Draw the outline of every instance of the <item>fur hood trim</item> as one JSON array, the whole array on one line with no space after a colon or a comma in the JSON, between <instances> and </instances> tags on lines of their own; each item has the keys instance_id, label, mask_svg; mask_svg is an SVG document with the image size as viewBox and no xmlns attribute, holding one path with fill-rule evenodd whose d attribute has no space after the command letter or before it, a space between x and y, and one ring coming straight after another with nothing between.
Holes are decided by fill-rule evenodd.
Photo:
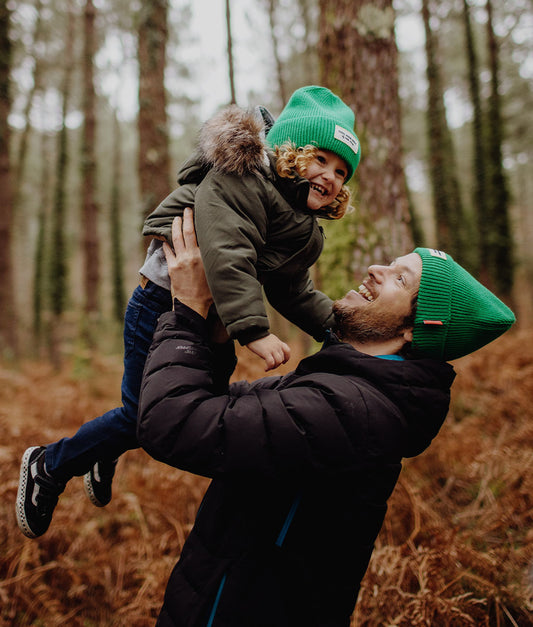
<instances>
[{"instance_id":1,"label":"fur hood trim","mask_svg":"<svg viewBox=\"0 0 533 627\"><path fill-rule=\"evenodd\" d=\"M198 146L201 158L205 165L226 174L242 175L255 172L265 167L269 163L264 142L264 126L260 117L249 111L245 111L236 105L230 105L217 113L204 124L200 131Z\"/></svg>"}]
</instances>

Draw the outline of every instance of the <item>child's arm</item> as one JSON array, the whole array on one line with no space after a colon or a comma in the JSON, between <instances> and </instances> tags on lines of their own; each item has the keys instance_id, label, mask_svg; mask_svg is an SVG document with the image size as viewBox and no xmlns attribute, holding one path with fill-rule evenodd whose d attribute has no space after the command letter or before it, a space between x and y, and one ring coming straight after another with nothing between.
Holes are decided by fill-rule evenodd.
<instances>
[{"instance_id":1,"label":"child's arm","mask_svg":"<svg viewBox=\"0 0 533 627\"><path fill-rule=\"evenodd\" d=\"M172 243L171 229L174 217L183 216L184 209L187 207L194 208L196 184L184 184L172 191L145 220L142 232L143 236L151 236L157 239Z\"/></svg>"},{"instance_id":2,"label":"child's arm","mask_svg":"<svg viewBox=\"0 0 533 627\"><path fill-rule=\"evenodd\" d=\"M231 337L244 346L269 334L269 322L263 299L262 288L257 272L258 253L264 248L268 231L267 198L262 185L258 184L255 176L229 177L211 171L198 187L195 200L195 225L207 278L219 315Z\"/></svg>"},{"instance_id":3,"label":"child's arm","mask_svg":"<svg viewBox=\"0 0 533 627\"><path fill-rule=\"evenodd\" d=\"M280 340L275 334L269 334L267 336L251 342L246 345L248 349L260 357L264 359L266 364L265 371L271 370L288 361L290 357L290 349L288 345Z\"/></svg>"},{"instance_id":4,"label":"child's arm","mask_svg":"<svg viewBox=\"0 0 533 627\"><path fill-rule=\"evenodd\" d=\"M278 276L274 279L265 282L264 287L265 295L272 306L283 316L302 330L310 335L317 341L323 341L326 329L331 327L333 322L332 311L332 300L327 296L315 288L308 271L304 271L298 275L294 275L289 278Z\"/></svg>"}]
</instances>

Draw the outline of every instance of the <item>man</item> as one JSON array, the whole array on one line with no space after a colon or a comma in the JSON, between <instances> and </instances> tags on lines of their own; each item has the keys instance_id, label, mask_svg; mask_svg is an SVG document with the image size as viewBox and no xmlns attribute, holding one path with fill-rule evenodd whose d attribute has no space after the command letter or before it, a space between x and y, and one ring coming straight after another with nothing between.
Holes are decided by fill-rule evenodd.
<instances>
[{"instance_id":1,"label":"man","mask_svg":"<svg viewBox=\"0 0 533 627\"><path fill-rule=\"evenodd\" d=\"M175 308L161 317L145 368L140 403L138 434L141 445L156 459L191 472L213 478L168 584L158 626L300 627L348 627L360 585L385 515L388 499L398 479L402 457L418 455L430 444L446 417L454 371L446 361L473 351L499 336L515 321L512 312L445 253L419 248L386 266L371 266L358 292L351 291L333 307L337 328L318 353L303 360L292 374L226 385L235 363L231 344L215 344L209 336L210 295L195 238L191 212L176 220L173 231L174 252L165 246Z\"/></svg>"}]
</instances>

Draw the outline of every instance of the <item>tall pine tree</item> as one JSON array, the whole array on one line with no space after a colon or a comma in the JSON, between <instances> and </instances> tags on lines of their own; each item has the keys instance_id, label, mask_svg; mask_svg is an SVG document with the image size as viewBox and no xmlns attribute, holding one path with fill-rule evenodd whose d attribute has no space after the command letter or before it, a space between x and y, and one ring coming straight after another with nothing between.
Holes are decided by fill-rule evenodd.
<instances>
[{"instance_id":1,"label":"tall pine tree","mask_svg":"<svg viewBox=\"0 0 533 627\"><path fill-rule=\"evenodd\" d=\"M60 347L63 315L66 307L68 295L68 273L66 223L66 195L68 155L68 132L66 121L71 99L72 79L74 68L74 9L72 0L68 0L67 7L64 60L65 64L63 71L62 94L61 127L58 136L58 142L55 185L51 219L51 245L48 281L50 288L49 296L52 315L50 333L50 358L56 369L61 366L61 356Z\"/></svg>"},{"instance_id":2,"label":"tall pine tree","mask_svg":"<svg viewBox=\"0 0 533 627\"><path fill-rule=\"evenodd\" d=\"M168 0L148 0L143 2L139 14L138 40L139 82L139 113L138 118L139 140L139 163L138 168L142 201L143 216L149 214L170 192L170 161L168 127L164 78L166 63L166 48L168 37L167 19L168 13Z\"/></svg>"},{"instance_id":3,"label":"tall pine tree","mask_svg":"<svg viewBox=\"0 0 533 627\"><path fill-rule=\"evenodd\" d=\"M422 16L424 24L426 39L425 43L427 68L426 72L428 84L427 125L430 175L435 213L437 234L437 246L448 252L458 261L471 268L472 264L470 253L465 244L468 239L467 223L461 197L453 143L446 116L442 78L439 65L437 37L431 26L431 14L429 0L422 0Z\"/></svg>"},{"instance_id":4,"label":"tall pine tree","mask_svg":"<svg viewBox=\"0 0 533 627\"><path fill-rule=\"evenodd\" d=\"M342 229L340 236L345 237L351 232L351 241L346 243L355 256L346 268L348 280L353 281L353 271L364 273L368 265L378 259L384 260L402 254L413 245L410 227L410 211L403 167L400 110L398 87L398 52L395 40L395 15L391 0L381 0L371 3L364 0L320 0L320 27L319 56L321 60L321 81L339 95L354 109L356 120L355 127L362 144L362 157L356 176L358 186L357 213L343 219L337 230Z\"/></svg>"},{"instance_id":5,"label":"tall pine tree","mask_svg":"<svg viewBox=\"0 0 533 627\"><path fill-rule=\"evenodd\" d=\"M0 0L0 266L2 270L2 294L0 306L0 355L13 356L18 350L17 342L15 308L14 303L14 270L12 260L13 208L13 180L9 153L10 143L10 131L8 119L11 108L10 76L12 56L12 48L9 33L11 11L6 0Z\"/></svg>"},{"instance_id":6,"label":"tall pine tree","mask_svg":"<svg viewBox=\"0 0 533 627\"><path fill-rule=\"evenodd\" d=\"M473 142L473 201L477 226L477 254L474 268L477 272L488 266L487 235L489 221L487 201L488 197L486 167L486 148L484 138L484 125L479 76L479 65L472 24L469 0L463 0L463 14L465 31L467 70L469 88L473 111L473 122L472 126Z\"/></svg>"},{"instance_id":7,"label":"tall pine tree","mask_svg":"<svg viewBox=\"0 0 533 627\"><path fill-rule=\"evenodd\" d=\"M82 151L81 157L83 194L82 199L82 238L84 290L84 308L86 316L94 317L98 312L98 304L100 253L98 225L98 217L99 209L96 199L96 156L95 141L96 119L96 96L94 82L95 28L96 10L92 0L86 0L84 15L83 85L83 107L84 117ZM86 321L85 335L91 345L93 340Z\"/></svg>"},{"instance_id":8,"label":"tall pine tree","mask_svg":"<svg viewBox=\"0 0 533 627\"><path fill-rule=\"evenodd\" d=\"M489 180L488 209L488 268L494 289L503 296L509 297L512 291L514 276L513 241L510 224L509 207L510 201L507 181L503 167L503 152L502 147L504 135L500 90L499 47L498 41L494 28L493 9L492 0L487 0L486 6L487 12L487 30L489 50L489 60L491 80L491 92L489 100L487 134L488 176Z\"/></svg>"}]
</instances>

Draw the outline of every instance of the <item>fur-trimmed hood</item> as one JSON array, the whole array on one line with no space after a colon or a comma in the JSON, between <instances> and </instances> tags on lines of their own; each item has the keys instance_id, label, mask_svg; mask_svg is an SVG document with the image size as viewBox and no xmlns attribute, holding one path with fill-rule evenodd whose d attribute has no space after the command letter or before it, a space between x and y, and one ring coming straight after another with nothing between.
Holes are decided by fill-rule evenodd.
<instances>
[{"instance_id":1,"label":"fur-trimmed hood","mask_svg":"<svg viewBox=\"0 0 533 627\"><path fill-rule=\"evenodd\" d=\"M216 169L220 172L227 174L243 175L257 171L269 165L264 139L265 133L265 122L259 110L251 111L244 110L236 105L231 105L221 110L211 118L202 126L199 136L197 155L204 167Z\"/></svg>"}]
</instances>

